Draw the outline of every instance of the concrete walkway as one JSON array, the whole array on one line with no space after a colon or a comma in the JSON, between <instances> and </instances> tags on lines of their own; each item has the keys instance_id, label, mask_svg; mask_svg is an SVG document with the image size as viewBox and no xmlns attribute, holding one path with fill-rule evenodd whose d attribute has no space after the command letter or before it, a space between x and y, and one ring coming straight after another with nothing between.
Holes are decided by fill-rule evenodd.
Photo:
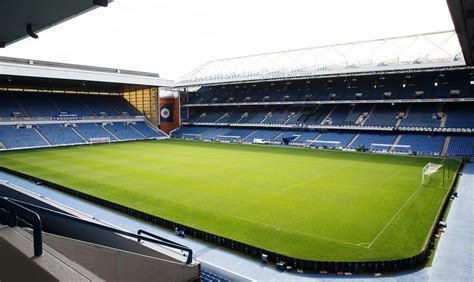
<instances>
[{"instance_id":1,"label":"concrete walkway","mask_svg":"<svg viewBox=\"0 0 474 282\"><path fill-rule=\"evenodd\" d=\"M143 229L188 246L194 250L196 259L201 262L204 270L208 270L236 280L284 281L345 280L369 281L375 278L372 276L352 276L340 277L333 275L317 275L280 272L273 268L262 264L255 260L248 259L236 254L187 238L183 239L176 236L170 231L134 219L43 186L39 186L19 178L0 172L0 178L35 193L113 225L119 228L134 232ZM420 270L379 277L376 280L393 281L472 281L473 267L473 252L474 248L473 235L474 220L473 216L474 198L473 194L474 188L474 164L466 164L464 172L458 190L459 198L454 201L449 214L447 231L441 238L434 262L432 267Z\"/></svg>"},{"instance_id":2,"label":"concrete walkway","mask_svg":"<svg viewBox=\"0 0 474 282\"><path fill-rule=\"evenodd\" d=\"M465 166L458 188L458 198L454 200L448 215L446 232L440 240L431 270L430 281L474 281L473 272L474 266L473 262L474 246L474 164L472 163Z\"/></svg>"}]
</instances>

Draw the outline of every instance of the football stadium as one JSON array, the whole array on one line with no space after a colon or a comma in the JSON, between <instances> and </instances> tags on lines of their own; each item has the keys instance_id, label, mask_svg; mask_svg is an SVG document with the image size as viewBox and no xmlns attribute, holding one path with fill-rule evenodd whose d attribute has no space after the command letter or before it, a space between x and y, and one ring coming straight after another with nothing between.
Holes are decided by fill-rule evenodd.
<instances>
[{"instance_id":1,"label":"football stadium","mask_svg":"<svg viewBox=\"0 0 474 282\"><path fill-rule=\"evenodd\" d=\"M212 60L174 81L155 73L0 56L0 281L202 281L283 281L325 279L378 279L434 281L470 281L472 277L472 215L474 172L474 111L473 22L474 2L447 0L455 30L451 30L342 43ZM27 1L0 3L0 47L7 49L26 37L39 38L42 31L94 10L114 5L113 1ZM29 13L25 13L22 4L34 5ZM48 12L53 2L58 14Z\"/></svg>"}]
</instances>

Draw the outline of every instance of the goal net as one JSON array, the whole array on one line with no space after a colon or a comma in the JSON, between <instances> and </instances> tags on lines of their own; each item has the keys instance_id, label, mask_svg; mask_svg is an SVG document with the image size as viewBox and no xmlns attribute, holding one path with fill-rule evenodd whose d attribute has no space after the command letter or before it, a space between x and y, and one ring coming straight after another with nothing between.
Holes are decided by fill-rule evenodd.
<instances>
[{"instance_id":1,"label":"goal net","mask_svg":"<svg viewBox=\"0 0 474 282\"><path fill-rule=\"evenodd\" d=\"M431 162L429 163L423 167L422 172L422 185L426 185L433 174L434 174L440 170L443 166L442 164L438 164L432 163Z\"/></svg>"},{"instance_id":2,"label":"goal net","mask_svg":"<svg viewBox=\"0 0 474 282\"><path fill-rule=\"evenodd\" d=\"M216 137L216 141L223 142L241 142L241 136L237 136L223 135L219 135Z\"/></svg>"},{"instance_id":3,"label":"goal net","mask_svg":"<svg viewBox=\"0 0 474 282\"><path fill-rule=\"evenodd\" d=\"M412 152L411 145L399 145L387 144L371 143L370 147L370 151L375 152L391 152L401 154L411 154Z\"/></svg>"},{"instance_id":4,"label":"goal net","mask_svg":"<svg viewBox=\"0 0 474 282\"><path fill-rule=\"evenodd\" d=\"M316 147L337 148L341 148L341 142L339 141L331 141L313 140L307 140L306 146L311 147Z\"/></svg>"},{"instance_id":5,"label":"goal net","mask_svg":"<svg viewBox=\"0 0 474 282\"><path fill-rule=\"evenodd\" d=\"M96 144L107 144L111 143L111 141L110 137L98 137L94 138L90 138L89 141L89 142L91 145Z\"/></svg>"},{"instance_id":6,"label":"goal net","mask_svg":"<svg viewBox=\"0 0 474 282\"><path fill-rule=\"evenodd\" d=\"M182 139L189 140L199 140L201 136L201 134L184 133L181 136Z\"/></svg>"}]
</instances>

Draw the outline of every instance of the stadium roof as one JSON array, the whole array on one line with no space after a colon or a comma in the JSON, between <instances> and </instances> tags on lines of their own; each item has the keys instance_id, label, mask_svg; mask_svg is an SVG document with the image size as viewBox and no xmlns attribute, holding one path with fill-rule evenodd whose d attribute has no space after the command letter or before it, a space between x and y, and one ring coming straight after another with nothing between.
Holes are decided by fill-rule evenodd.
<instances>
[{"instance_id":1,"label":"stadium roof","mask_svg":"<svg viewBox=\"0 0 474 282\"><path fill-rule=\"evenodd\" d=\"M64 90L91 92L114 92L118 93L126 91L135 90L151 87L172 87L172 81L160 78L159 74L117 69L50 62L4 57L0 57L0 88L20 88Z\"/></svg>"},{"instance_id":2,"label":"stadium roof","mask_svg":"<svg viewBox=\"0 0 474 282\"><path fill-rule=\"evenodd\" d=\"M268 53L210 61L186 75L175 83L175 87L182 87L230 83L285 79L297 79L331 75L420 69L465 66L465 63L456 33L456 31L446 31L420 34L330 45Z\"/></svg>"},{"instance_id":3,"label":"stadium roof","mask_svg":"<svg viewBox=\"0 0 474 282\"><path fill-rule=\"evenodd\" d=\"M467 65L474 65L474 1L470 0L447 0L448 5L455 28L459 38L460 44L461 45L465 60Z\"/></svg>"},{"instance_id":4,"label":"stadium roof","mask_svg":"<svg viewBox=\"0 0 474 282\"><path fill-rule=\"evenodd\" d=\"M55 25L94 9L100 6L106 6L114 0L2 0L0 3L0 48L4 47L29 36L36 37L36 34Z\"/></svg>"}]
</instances>

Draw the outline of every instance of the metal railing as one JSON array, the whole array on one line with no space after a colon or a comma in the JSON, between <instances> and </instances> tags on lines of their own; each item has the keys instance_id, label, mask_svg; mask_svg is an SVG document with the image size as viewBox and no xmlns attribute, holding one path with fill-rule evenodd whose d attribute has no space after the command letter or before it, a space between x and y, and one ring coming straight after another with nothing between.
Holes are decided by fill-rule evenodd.
<instances>
[{"instance_id":1,"label":"metal railing","mask_svg":"<svg viewBox=\"0 0 474 282\"><path fill-rule=\"evenodd\" d=\"M55 215L67 220L71 222L75 222L83 224L97 228L106 231L108 231L137 239L139 243L141 240L168 247L188 252L186 264L192 264L192 257L193 253L191 249L185 246L164 238L158 236L143 230L138 230L139 234L135 234L130 232L118 229L104 225L96 223L81 219L77 217L32 204L17 200L5 198L9 201L21 207L23 206L29 208L24 210L36 210L43 213ZM155 239L146 237L139 235L142 233L150 237L157 238Z\"/></svg>"},{"instance_id":2,"label":"metal railing","mask_svg":"<svg viewBox=\"0 0 474 282\"><path fill-rule=\"evenodd\" d=\"M155 239L162 241L162 245L182 250L188 252L187 261L186 263L189 264L192 262L193 251L189 248L185 246L175 242L151 233L141 229L136 233L139 235L144 234ZM139 243L141 239L138 239Z\"/></svg>"},{"instance_id":3,"label":"metal railing","mask_svg":"<svg viewBox=\"0 0 474 282\"><path fill-rule=\"evenodd\" d=\"M6 197L0 197L0 207L8 211L9 215L9 219L8 226L13 227L19 226L18 221L18 216L21 215L23 220L28 219L32 221L33 229L33 238L34 256L37 257L41 256L43 254L42 239L42 224L41 219L37 213L29 209L18 203L14 200Z\"/></svg>"}]
</instances>

